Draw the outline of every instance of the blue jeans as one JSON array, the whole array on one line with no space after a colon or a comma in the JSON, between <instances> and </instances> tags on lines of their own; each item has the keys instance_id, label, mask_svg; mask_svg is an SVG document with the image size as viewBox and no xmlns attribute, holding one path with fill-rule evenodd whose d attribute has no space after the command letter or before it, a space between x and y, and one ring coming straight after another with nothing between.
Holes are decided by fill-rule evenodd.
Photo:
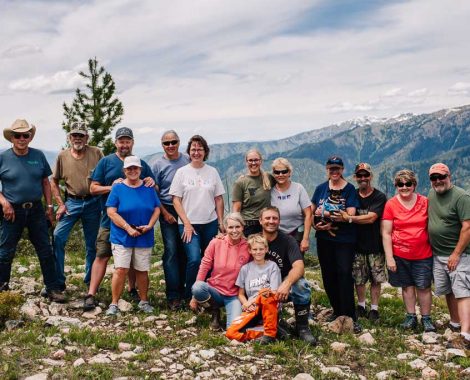
<instances>
[{"instance_id":1,"label":"blue jeans","mask_svg":"<svg viewBox=\"0 0 470 380\"><path fill-rule=\"evenodd\" d=\"M311 290L310 285L306 279L302 277L296 282L292 286L288 298L288 302L293 302L294 305L309 305L311 301Z\"/></svg>"},{"instance_id":2,"label":"blue jeans","mask_svg":"<svg viewBox=\"0 0 470 380\"><path fill-rule=\"evenodd\" d=\"M54 252L56 259L56 267L58 275L58 282L60 287L65 288L65 282L66 280L64 272L65 252L65 247L71 231L76 222L81 219L83 231L85 239L86 256L85 261L85 272L84 283L89 284L91 277L91 269L96 256L96 240L100 223L101 211L101 203L99 197L92 197L91 199L83 200L69 198L65 203L68 214L64 214L58 223L54 231Z\"/></svg>"},{"instance_id":3,"label":"blue jeans","mask_svg":"<svg viewBox=\"0 0 470 380\"><path fill-rule=\"evenodd\" d=\"M185 280L185 299L191 298L191 289L196 279L202 256L209 243L216 235L218 231L218 222L217 219L207 224L194 224L192 225L195 231L190 242L188 243L183 243L187 260ZM178 224L180 235L184 232L184 225Z\"/></svg>"},{"instance_id":4,"label":"blue jeans","mask_svg":"<svg viewBox=\"0 0 470 380\"><path fill-rule=\"evenodd\" d=\"M180 300L185 298L184 290L185 286L186 257L177 222L172 224L166 222L162 214L161 213L159 219L164 249L164 251L162 259L166 286L166 296L168 301L175 300ZM172 205L165 204L164 206L167 211L174 216L177 221L178 218L177 213Z\"/></svg>"},{"instance_id":5,"label":"blue jeans","mask_svg":"<svg viewBox=\"0 0 470 380\"><path fill-rule=\"evenodd\" d=\"M12 205L15 212L15 218L14 222L8 221L2 218L0 222L1 227L0 234L0 284L9 282L11 274L12 262L16 252L17 245L22 235L24 228L28 228L29 238L34 247L39 260L45 286L47 290L59 290L55 261L50 241L45 213L41 201L36 201L31 209L24 209L20 206Z\"/></svg>"},{"instance_id":6,"label":"blue jeans","mask_svg":"<svg viewBox=\"0 0 470 380\"><path fill-rule=\"evenodd\" d=\"M221 306L225 306L227 319L226 324L227 329L231 325L233 320L237 317L241 315L242 311L242 306L237 296L226 296L221 294L214 288L207 283L203 281L196 281L192 287L192 293L195 299L200 302L203 302L207 300L211 297L217 304Z\"/></svg>"}]
</instances>

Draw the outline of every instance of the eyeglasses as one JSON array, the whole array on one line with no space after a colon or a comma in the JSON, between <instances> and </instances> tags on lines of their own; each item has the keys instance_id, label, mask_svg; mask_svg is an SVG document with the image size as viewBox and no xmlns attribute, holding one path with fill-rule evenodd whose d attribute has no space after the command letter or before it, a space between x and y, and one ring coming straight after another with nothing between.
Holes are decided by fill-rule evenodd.
<instances>
[{"instance_id":1,"label":"eyeglasses","mask_svg":"<svg viewBox=\"0 0 470 380\"><path fill-rule=\"evenodd\" d=\"M85 137L85 135L78 133L74 133L70 134L71 137L76 138L81 138Z\"/></svg>"},{"instance_id":2,"label":"eyeglasses","mask_svg":"<svg viewBox=\"0 0 470 380\"><path fill-rule=\"evenodd\" d=\"M397 187L401 188L405 186L408 187L412 187L413 185L414 184L410 181L404 183L402 182L398 182L396 183L396 187Z\"/></svg>"},{"instance_id":3,"label":"eyeglasses","mask_svg":"<svg viewBox=\"0 0 470 380\"><path fill-rule=\"evenodd\" d=\"M262 160L258 159L247 159L246 161L251 164L255 164L260 162Z\"/></svg>"},{"instance_id":4,"label":"eyeglasses","mask_svg":"<svg viewBox=\"0 0 470 380\"><path fill-rule=\"evenodd\" d=\"M433 174L428 178L433 182L439 180L441 181L446 179L449 176L446 174Z\"/></svg>"},{"instance_id":5,"label":"eyeglasses","mask_svg":"<svg viewBox=\"0 0 470 380\"><path fill-rule=\"evenodd\" d=\"M173 145L174 146L178 144L179 142L179 140L169 140L171 141L166 141L162 142L162 145L167 146Z\"/></svg>"},{"instance_id":6,"label":"eyeglasses","mask_svg":"<svg viewBox=\"0 0 470 380\"><path fill-rule=\"evenodd\" d=\"M278 175L284 174L284 175L289 173L289 169L286 169L282 170L273 170L273 174Z\"/></svg>"},{"instance_id":7,"label":"eyeglasses","mask_svg":"<svg viewBox=\"0 0 470 380\"><path fill-rule=\"evenodd\" d=\"M359 174L355 174L356 178L368 178L370 177L370 173L361 173L363 174L357 173Z\"/></svg>"},{"instance_id":8,"label":"eyeglasses","mask_svg":"<svg viewBox=\"0 0 470 380\"><path fill-rule=\"evenodd\" d=\"M20 139L21 137L25 139L29 139L31 136L31 134L29 133L14 133L13 136L16 139Z\"/></svg>"}]
</instances>

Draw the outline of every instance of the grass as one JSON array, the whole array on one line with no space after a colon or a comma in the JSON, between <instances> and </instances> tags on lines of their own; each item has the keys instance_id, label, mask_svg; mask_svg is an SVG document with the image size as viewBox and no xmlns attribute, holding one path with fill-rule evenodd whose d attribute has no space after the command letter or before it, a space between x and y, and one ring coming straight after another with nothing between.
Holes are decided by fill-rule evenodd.
<instances>
[{"instance_id":1,"label":"grass","mask_svg":"<svg viewBox=\"0 0 470 380\"><path fill-rule=\"evenodd\" d=\"M307 372L317 379L338 379L338 374L322 374L319 363L325 366L347 366L351 368L352 379L359 374L372 379L376 373L386 370L396 370L399 378L421 378L421 370L412 370L406 362L396 359L399 353L412 352L419 356L419 352L408 347L405 342L409 334L400 331L397 327L404 317L404 306L395 289L385 289L386 293L392 294L395 298L382 298L380 305L381 319L378 325L362 319L363 328L371 330L378 343L371 347L362 346L353 334L338 335L325 331L318 326L313 326L312 331L320 336L320 344L316 347L311 347L297 340L278 342L268 346L253 344L233 348L233 354L224 351L229 344L223 335L209 330L209 315L198 315L196 325L189 327L184 323L194 316L189 310L176 313L167 311L163 285L159 282L164 278L161 266L151 270L150 300L155 307L154 315L166 314L171 331L159 330L155 325L143 323L146 315L135 312L125 314L119 321L121 325L112 327L102 313L95 322L83 328L72 327L68 331L53 327L45 328L42 322L26 322L26 327L11 331L0 330L0 379L16 379L40 372L40 359L49 357L58 349L66 349L65 367L51 369L49 378L92 379L110 379L121 376L136 378L158 378L159 374L150 372L156 361L165 358L159 351L166 347L175 352L182 349L198 350L203 349L217 349L220 367L252 365L252 361L244 361L239 358L249 355L259 360L268 357L273 378L290 378L301 372ZM86 364L74 369L73 362L80 357L86 360L99 353L110 352L119 355L118 346L120 342L142 347L142 352L128 361L113 361L111 365L103 364ZM30 268L24 275L35 278L38 283L42 283L38 262L28 241L21 241L14 264L13 278L21 276L16 270L20 265ZM83 241L80 229L75 228L66 249L66 265L72 267L72 274L82 273L84 260ZM308 279L322 284L316 256L306 254L305 259ZM458 371L444 366L444 361L429 363L439 374L441 379L459 379ZM85 287L79 274L68 282L78 288L68 295L73 299L80 299ZM312 292L312 302L317 308L330 306L325 292ZM104 281L98 299L106 305L110 302L110 276ZM437 319L447 312L444 300L434 298L432 315ZM350 345L344 353L335 353L329 345L336 340ZM196 373L205 369L199 364L188 365L185 361L189 354L185 353L177 360ZM153 264L161 260L162 248L161 240L158 234ZM56 347L45 344L46 337L58 336L62 340ZM452 361L464 368L470 367L470 358L456 358ZM2 309L0 300L0 310L10 310L14 317L17 306ZM246 374L247 378L258 378L260 375ZM67 350L73 345L80 351ZM135 317L140 321L137 325L132 322ZM188 330L186 334L181 334L182 329ZM80 316L81 312L75 312L75 316ZM149 335L149 329L154 333Z\"/></svg>"}]
</instances>

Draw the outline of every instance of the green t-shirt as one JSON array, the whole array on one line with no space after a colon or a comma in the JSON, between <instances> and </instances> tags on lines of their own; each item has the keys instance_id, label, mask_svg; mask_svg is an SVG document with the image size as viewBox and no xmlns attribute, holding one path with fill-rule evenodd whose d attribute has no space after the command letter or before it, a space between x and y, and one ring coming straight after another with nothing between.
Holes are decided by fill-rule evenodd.
<instances>
[{"instance_id":1,"label":"green t-shirt","mask_svg":"<svg viewBox=\"0 0 470 380\"><path fill-rule=\"evenodd\" d=\"M241 175L233 185L232 194L232 202L242 202L241 211L242 217L246 220L258 220L260 211L265 207L271 206L271 199L270 190L263 190L262 175L257 176Z\"/></svg>"},{"instance_id":2,"label":"green t-shirt","mask_svg":"<svg viewBox=\"0 0 470 380\"><path fill-rule=\"evenodd\" d=\"M462 226L461 221L470 220L470 195L464 190L454 185L450 190L443 194L437 194L432 188L428 196L429 204L428 216L429 214L428 229L431 246L435 255L444 256L449 256L452 252L457 244ZM465 249L465 253L470 254L469 245Z\"/></svg>"}]
</instances>

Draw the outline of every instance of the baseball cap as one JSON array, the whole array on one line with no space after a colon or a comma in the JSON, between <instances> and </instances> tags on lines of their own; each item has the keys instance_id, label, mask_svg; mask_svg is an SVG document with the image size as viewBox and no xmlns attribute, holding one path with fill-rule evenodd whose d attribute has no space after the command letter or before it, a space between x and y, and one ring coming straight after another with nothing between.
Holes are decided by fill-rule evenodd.
<instances>
[{"instance_id":1,"label":"baseball cap","mask_svg":"<svg viewBox=\"0 0 470 380\"><path fill-rule=\"evenodd\" d=\"M429 175L434 174L450 175L450 171L447 165L446 165L442 163L436 163L431 166L429 170Z\"/></svg>"},{"instance_id":2,"label":"baseball cap","mask_svg":"<svg viewBox=\"0 0 470 380\"><path fill-rule=\"evenodd\" d=\"M77 134L88 135L88 133L86 125L84 122L73 122L71 125L70 134Z\"/></svg>"},{"instance_id":3,"label":"baseball cap","mask_svg":"<svg viewBox=\"0 0 470 380\"><path fill-rule=\"evenodd\" d=\"M127 168L133 166L142 167L141 160L136 156L126 156L124 160L123 168Z\"/></svg>"},{"instance_id":4,"label":"baseball cap","mask_svg":"<svg viewBox=\"0 0 470 380\"><path fill-rule=\"evenodd\" d=\"M360 171L365 171L371 174L372 174L372 170L371 166L367 163L360 163L356 165L354 173L356 174Z\"/></svg>"},{"instance_id":5,"label":"baseball cap","mask_svg":"<svg viewBox=\"0 0 470 380\"><path fill-rule=\"evenodd\" d=\"M338 156L334 155L334 156L329 157L326 163L327 166L339 166L344 167L344 164L342 158Z\"/></svg>"},{"instance_id":6,"label":"baseball cap","mask_svg":"<svg viewBox=\"0 0 470 380\"><path fill-rule=\"evenodd\" d=\"M128 137L132 139L133 139L133 133L131 129L126 127L121 127L116 131L115 138L116 140L122 137Z\"/></svg>"}]
</instances>

